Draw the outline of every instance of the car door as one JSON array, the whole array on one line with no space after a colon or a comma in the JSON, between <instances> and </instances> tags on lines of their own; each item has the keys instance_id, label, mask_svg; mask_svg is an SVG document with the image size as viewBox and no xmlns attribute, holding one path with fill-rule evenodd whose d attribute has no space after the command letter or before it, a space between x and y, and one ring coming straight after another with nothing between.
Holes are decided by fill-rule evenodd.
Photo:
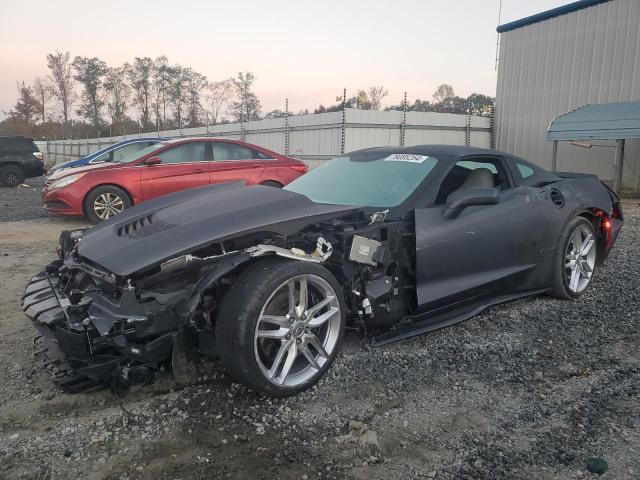
<instances>
[{"instance_id":1,"label":"car door","mask_svg":"<svg viewBox=\"0 0 640 480\"><path fill-rule=\"evenodd\" d=\"M415 210L416 248L416 280L418 303L422 310L430 310L499 292L504 293L520 289L528 274L542 262L545 231L549 221L544 196L539 190L515 185L503 158L463 159L454 166L442 183L435 206ZM494 172L495 183L500 192L498 204L466 207L456 218L446 218L443 214L447 206L441 191L450 187L447 183L458 169L472 170L476 168L487 168Z\"/></svg>"},{"instance_id":2,"label":"car door","mask_svg":"<svg viewBox=\"0 0 640 480\"><path fill-rule=\"evenodd\" d=\"M141 183L143 199L145 200L177 191L207 185L209 181L209 165L210 151L209 142L201 141L193 141L173 146L158 153L161 163L154 165L141 165Z\"/></svg>"},{"instance_id":3,"label":"car door","mask_svg":"<svg viewBox=\"0 0 640 480\"><path fill-rule=\"evenodd\" d=\"M240 180L245 181L247 185L255 184L260 178L263 168L264 159L258 158L257 153L252 149L246 146L230 142L217 141L212 143L213 160L211 163L209 171L209 183L214 184Z\"/></svg>"}]
</instances>

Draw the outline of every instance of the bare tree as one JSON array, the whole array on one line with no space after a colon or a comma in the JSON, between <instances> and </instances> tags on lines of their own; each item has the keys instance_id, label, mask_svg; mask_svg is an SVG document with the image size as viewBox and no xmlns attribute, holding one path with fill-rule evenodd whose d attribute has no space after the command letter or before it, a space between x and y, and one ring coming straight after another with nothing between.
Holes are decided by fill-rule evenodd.
<instances>
[{"instance_id":1,"label":"bare tree","mask_svg":"<svg viewBox=\"0 0 640 480\"><path fill-rule=\"evenodd\" d=\"M34 118L39 114L40 107L31 87L26 86L24 81L20 82L17 82L18 98L13 110L9 111L9 116L24 124L29 128L33 126Z\"/></svg>"},{"instance_id":2,"label":"bare tree","mask_svg":"<svg viewBox=\"0 0 640 480\"><path fill-rule=\"evenodd\" d=\"M120 125L123 134L125 134L124 129L124 124L126 120L126 115L127 103L130 96L131 90L126 80L126 70L123 66L116 68L109 68L107 71L104 86L106 94L106 102L111 121L112 126Z\"/></svg>"},{"instance_id":3,"label":"bare tree","mask_svg":"<svg viewBox=\"0 0 640 480\"><path fill-rule=\"evenodd\" d=\"M133 104L138 107L140 114L140 121L144 129L147 129L150 119L150 111L152 100L152 94L154 71L155 67L152 59L148 57L135 57L133 64L124 64L129 78L133 95Z\"/></svg>"},{"instance_id":4,"label":"bare tree","mask_svg":"<svg viewBox=\"0 0 640 480\"><path fill-rule=\"evenodd\" d=\"M186 77L187 99L189 126L192 127L200 126L202 124L201 120L204 109L201 103L201 92L205 89L208 84L208 82L205 76L192 70L190 67L185 70Z\"/></svg>"},{"instance_id":5,"label":"bare tree","mask_svg":"<svg viewBox=\"0 0 640 480\"><path fill-rule=\"evenodd\" d=\"M76 56L72 64L76 72L75 78L83 87L81 103L77 113L90 121L98 133L103 122L101 113L104 103L102 92L103 80L108 70L106 63L96 57L91 58Z\"/></svg>"},{"instance_id":6,"label":"bare tree","mask_svg":"<svg viewBox=\"0 0 640 480\"><path fill-rule=\"evenodd\" d=\"M433 95L434 103L443 103L447 99L453 98L456 95L452 86L448 84L440 84L437 88Z\"/></svg>"},{"instance_id":7,"label":"bare tree","mask_svg":"<svg viewBox=\"0 0 640 480\"><path fill-rule=\"evenodd\" d=\"M233 117L235 122L258 120L260 117L261 106L258 98L252 90L252 85L256 78L251 72L243 73L239 72L237 77L233 80L236 96L236 100L230 105L229 112Z\"/></svg>"},{"instance_id":8,"label":"bare tree","mask_svg":"<svg viewBox=\"0 0 640 480\"><path fill-rule=\"evenodd\" d=\"M383 86L370 86L368 93L368 99L370 103L372 110L378 110L381 108L382 100L385 97L389 94L388 90Z\"/></svg>"},{"instance_id":9,"label":"bare tree","mask_svg":"<svg viewBox=\"0 0 640 480\"><path fill-rule=\"evenodd\" d=\"M75 94L73 88L73 77L70 60L70 55L68 51L64 53L58 51L54 54L47 54L47 65L50 71L50 79L53 87L52 92L53 96L57 99L60 104L62 112L64 129L64 136L67 137L69 122L69 110L75 99Z\"/></svg>"},{"instance_id":10,"label":"bare tree","mask_svg":"<svg viewBox=\"0 0 640 480\"><path fill-rule=\"evenodd\" d=\"M177 64L171 67L168 67L168 74L169 80L167 92L169 102L173 111L174 119L179 129L183 127L184 116L184 112L188 99L188 85L189 69Z\"/></svg>"},{"instance_id":11,"label":"bare tree","mask_svg":"<svg viewBox=\"0 0 640 480\"><path fill-rule=\"evenodd\" d=\"M51 94L52 88L50 84L47 80L40 77L38 77L34 80L33 89L34 94L38 101L40 109L38 113L42 123L46 123L46 106Z\"/></svg>"},{"instance_id":12,"label":"bare tree","mask_svg":"<svg viewBox=\"0 0 640 480\"><path fill-rule=\"evenodd\" d=\"M161 56L156 58L154 65L153 79L154 97L153 106L156 117L156 125L158 129L162 126L164 128L166 124L166 118L167 108L169 101L169 94L170 76L171 72L168 64L168 60L166 56Z\"/></svg>"},{"instance_id":13,"label":"bare tree","mask_svg":"<svg viewBox=\"0 0 640 480\"><path fill-rule=\"evenodd\" d=\"M233 95L234 91L234 86L233 79L229 78L218 82L213 82L208 85L208 91L209 93L206 98L211 108L211 109L208 113L211 124L217 124L219 115L223 107L226 106Z\"/></svg>"}]
</instances>

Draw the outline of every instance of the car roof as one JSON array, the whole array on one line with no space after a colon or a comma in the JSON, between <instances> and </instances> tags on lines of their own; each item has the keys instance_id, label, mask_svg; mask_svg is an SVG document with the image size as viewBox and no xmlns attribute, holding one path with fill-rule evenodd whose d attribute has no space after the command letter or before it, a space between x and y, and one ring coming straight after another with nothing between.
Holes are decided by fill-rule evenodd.
<instances>
[{"instance_id":1,"label":"car roof","mask_svg":"<svg viewBox=\"0 0 640 480\"><path fill-rule=\"evenodd\" d=\"M114 147L120 145L128 144L133 143L149 141L155 141L159 142L168 140L168 138L166 137L135 137L137 138L125 139L110 145L110 147Z\"/></svg>"},{"instance_id":2,"label":"car roof","mask_svg":"<svg viewBox=\"0 0 640 480\"><path fill-rule=\"evenodd\" d=\"M225 138L209 136L190 136L186 137L177 137L165 139L164 143L168 144L184 142L185 141L196 141L200 140L215 141L222 141L230 143L235 143L250 146L254 146L259 148L263 148L265 147L260 147L241 140Z\"/></svg>"}]
</instances>

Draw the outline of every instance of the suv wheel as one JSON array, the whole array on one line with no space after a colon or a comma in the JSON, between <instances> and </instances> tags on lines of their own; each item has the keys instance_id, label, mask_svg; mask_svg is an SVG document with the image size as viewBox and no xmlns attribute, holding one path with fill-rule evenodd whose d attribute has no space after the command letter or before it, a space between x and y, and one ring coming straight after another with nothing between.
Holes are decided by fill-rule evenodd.
<instances>
[{"instance_id":1,"label":"suv wheel","mask_svg":"<svg viewBox=\"0 0 640 480\"><path fill-rule=\"evenodd\" d=\"M25 178L25 173L22 167L18 165L8 165L0 168L0 183L4 186L11 187L15 187L19 185L24 182Z\"/></svg>"}]
</instances>

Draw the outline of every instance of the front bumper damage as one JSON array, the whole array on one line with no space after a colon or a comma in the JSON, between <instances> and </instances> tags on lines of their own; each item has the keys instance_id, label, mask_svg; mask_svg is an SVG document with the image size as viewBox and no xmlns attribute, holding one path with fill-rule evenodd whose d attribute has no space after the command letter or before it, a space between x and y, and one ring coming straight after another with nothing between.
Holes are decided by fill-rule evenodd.
<instances>
[{"instance_id":1,"label":"front bumper damage","mask_svg":"<svg viewBox=\"0 0 640 480\"><path fill-rule=\"evenodd\" d=\"M22 307L26 315L31 319L38 334L34 341L34 354L37 362L49 372L54 382L70 393L100 388L106 384L111 386L116 393L125 393L131 383L150 383L157 367L170 356L180 324L179 320L167 331L157 325L150 328L148 315L139 308L124 308L136 314L123 315L118 312L123 304L132 306L133 301L139 305L132 292L125 293L111 305L112 309L80 291L74 289L66 296L63 283L69 278L58 273L61 264L57 261L48 266L46 271L40 272L31 279L23 294Z\"/></svg>"},{"instance_id":2,"label":"front bumper damage","mask_svg":"<svg viewBox=\"0 0 640 480\"><path fill-rule=\"evenodd\" d=\"M261 244L241 250L227 251L223 248L217 255L198 257L187 254L169 260L137 278L120 278L78 255L76 249L82 233L65 231L61 234L59 257L29 281L22 296L22 307L39 334L34 341L36 361L49 371L55 383L71 393L100 388L108 384L115 393L124 395L132 384L152 383L157 370L164 365L180 372L186 351L192 350L204 355L215 355L213 335L215 302L225 276L242 264L262 255L274 255L312 262L322 262L331 255L332 246L320 237L313 255L295 248L289 250L274 246Z\"/></svg>"}]
</instances>

